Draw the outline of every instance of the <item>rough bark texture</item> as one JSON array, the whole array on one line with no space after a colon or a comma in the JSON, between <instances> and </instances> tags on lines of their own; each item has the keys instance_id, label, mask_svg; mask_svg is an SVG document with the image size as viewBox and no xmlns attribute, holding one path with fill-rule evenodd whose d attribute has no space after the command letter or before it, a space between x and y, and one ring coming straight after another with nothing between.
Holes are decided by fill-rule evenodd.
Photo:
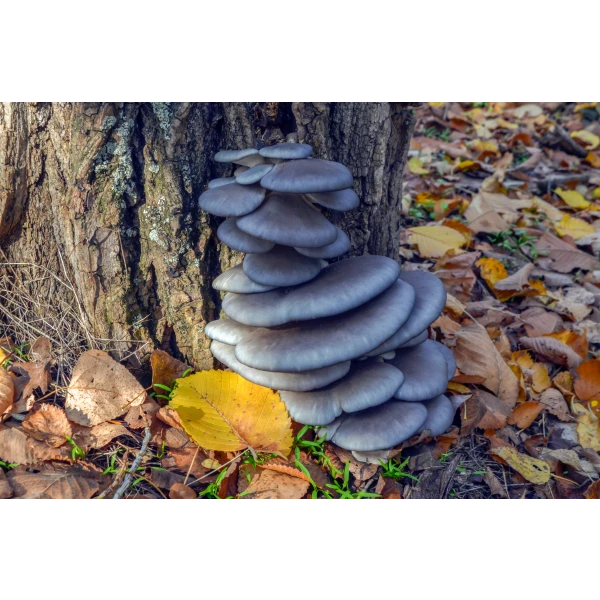
<instances>
[{"instance_id":1,"label":"rough bark texture","mask_svg":"<svg viewBox=\"0 0 600 600\"><path fill-rule=\"evenodd\" d=\"M66 270L82 304L88 330L94 337L113 340L112 348L123 353L131 348L130 339L151 341L146 350L154 346L180 353L200 369L214 364L203 331L205 324L219 315L220 297L211 287L213 278L240 258L219 243L214 233L220 220L198 211L197 200L210 178L231 174L232 168L211 160L217 149L267 145L288 139L312 144L316 157L340 161L352 171L362 204L357 211L329 216L351 236L353 254L382 254L397 258L401 217L400 212L403 167L414 122L410 105L397 103L15 103L0 104L0 247L8 261L42 264L57 274Z\"/></svg>"}]
</instances>

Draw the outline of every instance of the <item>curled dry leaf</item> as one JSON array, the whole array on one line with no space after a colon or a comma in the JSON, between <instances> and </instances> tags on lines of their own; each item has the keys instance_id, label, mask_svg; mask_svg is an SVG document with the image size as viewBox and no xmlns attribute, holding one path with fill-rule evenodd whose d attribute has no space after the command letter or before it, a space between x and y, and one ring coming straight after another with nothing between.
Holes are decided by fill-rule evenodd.
<instances>
[{"instance_id":1,"label":"curled dry leaf","mask_svg":"<svg viewBox=\"0 0 600 600\"><path fill-rule=\"evenodd\" d=\"M158 349L151 354L152 380L153 387L156 383L172 388L175 380L181 377L190 367L184 363L172 357L167 353ZM157 393L164 395L166 391L160 388L154 388Z\"/></svg>"},{"instance_id":2,"label":"curled dry leaf","mask_svg":"<svg viewBox=\"0 0 600 600\"><path fill-rule=\"evenodd\" d=\"M526 479L535 484L543 484L548 482L551 474L549 465L543 461L518 452L514 447L508 446L501 446L490 449L490 453L503 459L508 465L519 473Z\"/></svg>"},{"instance_id":3,"label":"curled dry leaf","mask_svg":"<svg viewBox=\"0 0 600 600\"><path fill-rule=\"evenodd\" d=\"M34 473L18 468L9 472L8 477L11 486L14 491L14 497L24 499L89 499L99 490L98 474L86 470L77 466L62 467L58 466L45 466L40 472Z\"/></svg>"},{"instance_id":4,"label":"curled dry leaf","mask_svg":"<svg viewBox=\"0 0 600 600\"><path fill-rule=\"evenodd\" d=\"M169 492L169 497L172 499L197 499L197 493L193 489L188 486L181 483L174 483Z\"/></svg>"},{"instance_id":5,"label":"curled dry leaf","mask_svg":"<svg viewBox=\"0 0 600 600\"><path fill-rule=\"evenodd\" d=\"M258 476L254 478L245 491L246 493L240 498L273 499L299 499L304 497L309 489L310 483L301 479L280 472L269 470L261 470Z\"/></svg>"},{"instance_id":6,"label":"curled dry leaf","mask_svg":"<svg viewBox=\"0 0 600 600\"><path fill-rule=\"evenodd\" d=\"M13 381L11 375L0 365L0 421L1 419L1 415L8 411L14 401L15 393Z\"/></svg>"},{"instance_id":7,"label":"curled dry leaf","mask_svg":"<svg viewBox=\"0 0 600 600\"><path fill-rule=\"evenodd\" d=\"M588 488L585 493L585 499L600 499L600 479L592 483Z\"/></svg>"},{"instance_id":8,"label":"curled dry leaf","mask_svg":"<svg viewBox=\"0 0 600 600\"><path fill-rule=\"evenodd\" d=\"M10 371L19 376L15 382L15 388L20 391L19 397L28 398L38 387L43 395L47 392L52 381L50 373L50 361L43 363L30 363L22 362L16 363L10 366Z\"/></svg>"},{"instance_id":9,"label":"curled dry leaf","mask_svg":"<svg viewBox=\"0 0 600 600\"><path fill-rule=\"evenodd\" d=\"M511 425L515 425L519 429L526 429L535 421L544 408L544 404L534 401L529 401L518 405L514 408L512 413L507 422Z\"/></svg>"},{"instance_id":10,"label":"curled dry leaf","mask_svg":"<svg viewBox=\"0 0 600 600\"><path fill-rule=\"evenodd\" d=\"M34 464L35 458L28 444L28 438L21 430L14 427L6 427L0 426L0 459L7 463L26 464Z\"/></svg>"},{"instance_id":11,"label":"curled dry leaf","mask_svg":"<svg viewBox=\"0 0 600 600\"><path fill-rule=\"evenodd\" d=\"M475 398L484 409L483 414L476 424L476 426L482 429L499 429L505 427L509 416L511 415L511 410L509 406L501 401L498 397L479 389L474 395Z\"/></svg>"},{"instance_id":12,"label":"curled dry leaf","mask_svg":"<svg viewBox=\"0 0 600 600\"><path fill-rule=\"evenodd\" d=\"M116 362L105 352L98 350L88 350L81 355L75 366L69 386L65 407L68 418L75 423L86 426L92 426L121 416L132 406L141 405L145 399L145 390L124 366Z\"/></svg>"},{"instance_id":13,"label":"curled dry leaf","mask_svg":"<svg viewBox=\"0 0 600 600\"><path fill-rule=\"evenodd\" d=\"M47 363L52 361L52 343L44 336L40 336L32 343L29 354L33 361L37 363Z\"/></svg>"},{"instance_id":14,"label":"curled dry leaf","mask_svg":"<svg viewBox=\"0 0 600 600\"><path fill-rule=\"evenodd\" d=\"M282 401L277 393L272 390L249 382L234 372L212 370L200 372L180 380L171 400L170 407L176 410L186 431L202 448L225 451L237 451L250 447L257 451L278 453L284 456L289 454L292 442L291 420Z\"/></svg>"},{"instance_id":15,"label":"curled dry leaf","mask_svg":"<svg viewBox=\"0 0 600 600\"><path fill-rule=\"evenodd\" d=\"M566 344L552 337L542 336L543 337L532 338L522 337L519 341L522 346L531 350L557 364L566 365L570 368L575 368L580 365L583 361L582 357L578 355L575 351Z\"/></svg>"},{"instance_id":16,"label":"curled dry leaf","mask_svg":"<svg viewBox=\"0 0 600 600\"><path fill-rule=\"evenodd\" d=\"M72 428L64 410L56 405L46 403L39 406L38 410L29 414L23 422L23 429L28 435L37 440L45 442L53 448L57 448L66 443L66 436L71 437L73 436Z\"/></svg>"},{"instance_id":17,"label":"curled dry leaf","mask_svg":"<svg viewBox=\"0 0 600 600\"><path fill-rule=\"evenodd\" d=\"M544 233L536 243L536 249L540 255L552 260L552 269L561 273L568 273L574 270L592 270L600 268L600 264L596 258L586 253L579 250L572 245L564 241L549 233Z\"/></svg>"},{"instance_id":18,"label":"curled dry leaf","mask_svg":"<svg viewBox=\"0 0 600 600\"><path fill-rule=\"evenodd\" d=\"M542 393L539 401L546 407L549 412L557 417L562 421L571 421L572 419L569 414L568 406L562 393L557 389L549 388Z\"/></svg>"},{"instance_id":19,"label":"curled dry leaf","mask_svg":"<svg viewBox=\"0 0 600 600\"><path fill-rule=\"evenodd\" d=\"M466 375L483 377L483 385L500 399L503 403L512 408L516 404L519 394L519 382L517 378L499 354L485 329L477 325L469 325L461 329L456 335L457 342L454 352L459 370Z\"/></svg>"}]
</instances>

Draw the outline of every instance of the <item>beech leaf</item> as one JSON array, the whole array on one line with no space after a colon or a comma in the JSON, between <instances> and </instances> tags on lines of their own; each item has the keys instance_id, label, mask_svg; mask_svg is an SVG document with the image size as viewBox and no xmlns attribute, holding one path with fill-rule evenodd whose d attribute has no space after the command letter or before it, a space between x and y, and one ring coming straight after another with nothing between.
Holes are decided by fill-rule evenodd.
<instances>
[{"instance_id":1,"label":"beech leaf","mask_svg":"<svg viewBox=\"0 0 600 600\"><path fill-rule=\"evenodd\" d=\"M443 256L450 250L458 251L467 241L463 234L450 227L442 226L420 226L409 229L409 244L417 244L420 255L425 258L438 258Z\"/></svg>"}]
</instances>

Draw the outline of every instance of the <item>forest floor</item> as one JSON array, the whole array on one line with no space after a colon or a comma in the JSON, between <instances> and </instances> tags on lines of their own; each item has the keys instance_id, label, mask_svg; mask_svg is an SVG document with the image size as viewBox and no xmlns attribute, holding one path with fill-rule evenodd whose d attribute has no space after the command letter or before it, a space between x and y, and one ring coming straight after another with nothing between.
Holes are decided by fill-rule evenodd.
<instances>
[{"instance_id":1,"label":"forest floor","mask_svg":"<svg viewBox=\"0 0 600 600\"><path fill-rule=\"evenodd\" d=\"M316 438L314 430L290 422L276 393L245 382L233 374L211 371L193 375L187 365L159 350L152 355L152 377L143 385L122 365L100 350L85 350L54 342L57 324L35 323L41 336L28 340L13 323L0 320L0 498L390 498L600 498L600 203L600 103L425 103L420 110L406 168L401 249L404 270L430 270L442 280L448 292L447 307L430 329L430 335L453 350L459 367L446 392L462 403L449 432L432 440L422 435L378 456L358 456ZM203 388L230 400L248 398L243 420L212 413L209 403L190 409L194 393ZM223 449L213 451L198 421L209 417ZM7 274L13 296L18 294L19 273Z\"/></svg>"}]
</instances>

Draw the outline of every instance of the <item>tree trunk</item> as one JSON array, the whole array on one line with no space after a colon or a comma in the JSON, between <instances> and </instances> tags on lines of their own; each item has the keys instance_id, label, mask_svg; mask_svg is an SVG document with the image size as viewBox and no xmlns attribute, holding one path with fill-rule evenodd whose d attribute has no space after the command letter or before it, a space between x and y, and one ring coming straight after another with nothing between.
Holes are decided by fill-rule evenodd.
<instances>
[{"instance_id":1,"label":"tree trunk","mask_svg":"<svg viewBox=\"0 0 600 600\"><path fill-rule=\"evenodd\" d=\"M232 167L213 162L212 156L220 149L267 145L288 139L312 144L315 156L344 163L355 176L354 186L362 201L359 210L328 216L349 234L354 254L370 253L398 257L403 169L414 120L410 104L393 103L7 103L0 106L0 250L0 274L10 278L16 295L26 278L17 276L21 266L7 263L30 263L45 267L69 285L58 285L54 277L43 277L36 284L46 298L57 297L74 304L82 337L90 344L141 360L156 346L181 355L197 368L209 368L213 362L203 330L206 323L218 317L221 299L210 283L221 271L239 262L240 256L219 243L214 233L220 220L200 211L196 202L210 179L231 174ZM37 329L53 336L40 313ZM0 319L7 323L7 301Z\"/></svg>"}]
</instances>

